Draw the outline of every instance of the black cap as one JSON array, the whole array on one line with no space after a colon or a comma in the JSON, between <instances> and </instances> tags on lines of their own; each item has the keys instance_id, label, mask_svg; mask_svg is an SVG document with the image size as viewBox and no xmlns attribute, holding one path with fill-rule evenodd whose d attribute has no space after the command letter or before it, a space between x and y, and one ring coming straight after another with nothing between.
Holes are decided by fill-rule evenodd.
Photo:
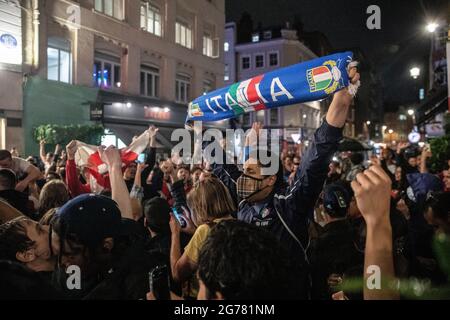
<instances>
[{"instance_id":1,"label":"black cap","mask_svg":"<svg viewBox=\"0 0 450 320\"><path fill-rule=\"evenodd\" d=\"M96 245L104 239L110 237L117 237L126 233L126 228L124 228L120 210L116 202L109 198L104 196L92 194L83 194L69 201L56 212L56 219L58 219L61 226L64 226L65 234L75 234L83 245Z\"/></svg>"},{"instance_id":2,"label":"black cap","mask_svg":"<svg viewBox=\"0 0 450 320\"><path fill-rule=\"evenodd\" d=\"M323 201L324 207L328 214L335 217L344 217L347 213L348 208L350 204L351 198L350 194L344 186L335 182L334 184L329 185L325 188L324 192Z\"/></svg>"}]
</instances>

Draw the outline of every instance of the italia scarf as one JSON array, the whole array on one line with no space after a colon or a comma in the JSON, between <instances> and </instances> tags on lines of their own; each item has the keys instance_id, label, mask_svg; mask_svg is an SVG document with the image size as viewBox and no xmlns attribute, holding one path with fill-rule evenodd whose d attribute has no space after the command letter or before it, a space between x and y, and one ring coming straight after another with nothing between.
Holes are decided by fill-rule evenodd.
<instances>
[{"instance_id":1,"label":"italia scarf","mask_svg":"<svg viewBox=\"0 0 450 320\"><path fill-rule=\"evenodd\" d=\"M353 52L345 52L331 55L283 68L278 69L209 93L194 100L189 105L186 122L197 121L215 121L233 118L245 113L290 105L303 102L320 100L348 86L349 82L347 71L348 65L352 60Z\"/></svg>"}]
</instances>

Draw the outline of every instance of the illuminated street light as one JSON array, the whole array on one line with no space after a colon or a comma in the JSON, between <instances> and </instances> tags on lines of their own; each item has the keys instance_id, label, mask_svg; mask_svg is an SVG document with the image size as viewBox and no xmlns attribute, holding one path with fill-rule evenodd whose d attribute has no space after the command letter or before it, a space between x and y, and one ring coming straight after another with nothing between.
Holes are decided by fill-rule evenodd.
<instances>
[{"instance_id":1,"label":"illuminated street light","mask_svg":"<svg viewBox=\"0 0 450 320\"><path fill-rule=\"evenodd\" d=\"M391 134L395 131L393 129L389 129L388 132L390 134Z\"/></svg>"},{"instance_id":2,"label":"illuminated street light","mask_svg":"<svg viewBox=\"0 0 450 320\"><path fill-rule=\"evenodd\" d=\"M410 69L410 74L413 79L417 79L420 75L420 68L416 67L414 67Z\"/></svg>"},{"instance_id":3,"label":"illuminated street light","mask_svg":"<svg viewBox=\"0 0 450 320\"><path fill-rule=\"evenodd\" d=\"M409 113L407 114L411 116L414 115L414 110L412 109L409 109L407 112Z\"/></svg>"},{"instance_id":4,"label":"illuminated street light","mask_svg":"<svg viewBox=\"0 0 450 320\"><path fill-rule=\"evenodd\" d=\"M384 125L382 127L383 132L386 131L387 127L388 126Z\"/></svg>"},{"instance_id":5,"label":"illuminated street light","mask_svg":"<svg viewBox=\"0 0 450 320\"><path fill-rule=\"evenodd\" d=\"M438 24L434 22L431 22L427 24L426 29L429 33L434 33L437 29L439 26Z\"/></svg>"},{"instance_id":6,"label":"illuminated street light","mask_svg":"<svg viewBox=\"0 0 450 320\"><path fill-rule=\"evenodd\" d=\"M369 126L371 123L371 121L366 121L366 124Z\"/></svg>"}]
</instances>

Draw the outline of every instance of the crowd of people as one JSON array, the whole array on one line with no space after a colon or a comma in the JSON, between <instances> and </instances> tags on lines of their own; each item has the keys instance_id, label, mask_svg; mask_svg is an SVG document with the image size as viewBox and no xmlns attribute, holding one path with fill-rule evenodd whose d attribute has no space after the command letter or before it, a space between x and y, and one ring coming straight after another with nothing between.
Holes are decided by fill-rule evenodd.
<instances>
[{"instance_id":1,"label":"crowd of people","mask_svg":"<svg viewBox=\"0 0 450 320\"><path fill-rule=\"evenodd\" d=\"M184 164L177 155L156 161L156 137L158 129L152 126L147 131L149 138L145 161L124 161L119 150L111 146L97 148L101 159L107 166L107 173L94 179L92 167L77 167L76 154L79 146L77 141L70 142L63 151L59 145L53 153L45 153L46 141L41 141L39 157L20 158L16 150L0 150L0 299L159 299L158 293L150 290L149 273L156 268L166 267L171 299L400 299L403 295L391 284L398 280L415 278L428 280L437 287L448 283L448 276L439 264L431 243L436 235L450 235L450 171L428 173L426 162L431 151L400 143L396 150L385 148L379 156L374 155L366 161L363 154L356 152L337 152L352 97L345 88L336 93L321 126L306 150L282 150L276 174L264 175L265 164L258 159L258 152L246 152L244 165L224 163ZM382 280L380 286L370 286L374 266L378 266ZM359 290L345 290L346 279L359 279ZM92 183L99 179L106 179L108 187L97 193ZM348 73L353 83L360 78L355 68ZM252 125L252 133L258 136L262 128L258 122ZM259 147L247 140L247 151ZM196 144L196 151L201 153L204 146ZM80 279L74 279L74 271L79 270Z\"/></svg>"}]
</instances>

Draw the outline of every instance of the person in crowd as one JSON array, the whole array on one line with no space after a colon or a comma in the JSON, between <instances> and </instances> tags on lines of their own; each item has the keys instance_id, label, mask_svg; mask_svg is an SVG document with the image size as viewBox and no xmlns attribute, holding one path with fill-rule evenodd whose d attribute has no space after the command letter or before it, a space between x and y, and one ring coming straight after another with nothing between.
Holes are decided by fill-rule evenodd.
<instances>
[{"instance_id":1,"label":"person in crowd","mask_svg":"<svg viewBox=\"0 0 450 320\"><path fill-rule=\"evenodd\" d=\"M47 279L37 272L34 272L22 264L6 260L0 260L0 300L55 300L62 299L62 297L51 285Z\"/></svg>"},{"instance_id":2,"label":"person in crowd","mask_svg":"<svg viewBox=\"0 0 450 320\"><path fill-rule=\"evenodd\" d=\"M0 169L0 198L4 199L11 205L25 215L34 219L35 215L35 207L28 194L24 192L17 191L16 186L17 180L15 172L10 169Z\"/></svg>"},{"instance_id":3,"label":"person in crowd","mask_svg":"<svg viewBox=\"0 0 450 320\"><path fill-rule=\"evenodd\" d=\"M325 184L331 184L341 179L340 164L338 161L334 161L334 159L330 164L328 173Z\"/></svg>"},{"instance_id":4,"label":"person in crowd","mask_svg":"<svg viewBox=\"0 0 450 320\"><path fill-rule=\"evenodd\" d=\"M77 197L68 202L58 210L51 222L52 238L52 247L58 258L57 284L70 298L97 299L131 299L136 300L144 297L148 289L148 271L160 264L164 263L164 259L157 255L150 255L146 252L138 223L133 218L130 197L122 174L122 161L118 150L113 147L104 148L100 146L99 150L102 160L107 164L111 183L112 199L101 195L86 194ZM77 265L81 271L81 290L66 290L65 285L67 275L64 271L71 265Z\"/></svg>"},{"instance_id":5,"label":"person in crowd","mask_svg":"<svg viewBox=\"0 0 450 320\"><path fill-rule=\"evenodd\" d=\"M45 172L47 172L52 165L55 164L55 159L57 162L57 158L59 155L61 150L61 146L58 144L56 145L54 153L48 152L47 154L45 151L45 147L46 141L41 139L40 144L40 158L44 165Z\"/></svg>"},{"instance_id":6,"label":"person in crowd","mask_svg":"<svg viewBox=\"0 0 450 320\"><path fill-rule=\"evenodd\" d=\"M12 147L10 152L13 157L21 158L20 157L20 155L16 147Z\"/></svg>"},{"instance_id":7,"label":"person in crowd","mask_svg":"<svg viewBox=\"0 0 450 320\"><path fill-rule=\"evenodd\" d=\"M23 216L12 219L12 220L0 225L0 260L7 260L22 264L28 269L36 272L40 272L46 275L50 282L51 273L54 269L55 263L51 253L51 249L49 245L49 230L48 226L43 226L37 222Z\"/></svg>"},{"instance_id":8,"label":"person in crowd","mask_svg":"<svg viewBox=\"0 0 450 320\"><path fill-rule=\"evenodd\" d=\"M416 149L411 147L409 143L403 142L397 145L396 161L397 165L402 168L402 174L405 176L412 173L419 173L418 153Z\"/></svg>"},{"instance_id":9,"label":"person in crowd","mask_svg":"<svg viewBox=\"0 0 450 320\"><path fill-rule=\"evenodd\" d=\"M43 179L43 176L39 169L25 160L21 158L13 157L9 151L5 150L0 150L0 168L12 169L16 175L19 180L15 187L15 190L22 192L27 189L29 184L34 182L39 179Z\"/></svg>"},{"instance_id":10,"label":"person in crowd","mask_svg":"<svg viewBox=\"0 0 450 320\"><path fill-rule=\"evenodd\" d=\"M39 218L41 217L51 209L60 207L64 205L70 198L69 193L65 184L60 180L53 180L46 183L40 193L39 200L39 205L38 214Z\"/></svg>"},{"instance_id":11,"label":"person in crowd","mask_svg":"<svg viewBox=\"0 0 450 320\"><path fill-rule=\"evenodd\" d=\"M343 276L350 269L363 264L363 258L360 252L356 249L354 241L354 232L352 226L347 218L351 197L346 188L343 187L341 183L334 183L325 187L323 199L324 217L325 226L318 238L312 241L309 249L312 274L313 288L312 298L330 300L332 295L331 289L328 284L328 279L332 274Z\"/></svg>"},{"instance_id":12,"label":"person in crowd","mask_svg":"<svg viewBox=\"0 0 450 320\"><path fill-rule=\"evenodd\" d=\"M200 251L198 261L198 271L199 285L198 300L279 300L286 299L290 300L297 299L301 294L300 284L296 276L296 271L289 254L272 234L253 225L234 220L226 220L219 223L212 228Z\"/></svg>"},{"instance_id":13,"label":"person in crowd","mask_svg":"<svg viewBox=\"0 0 450 320\"><path fill-rule=\"evenodd\" d=\"M399 295L392 283L395 279L393 252L393 243L392 228L389 216L390 210L391 180L381 167L377 165L373 165L363 172L358 174L355 180L350 183L354 191L357 203L366 224L366 240L364 258L364 287L363 291L365 300L395 300L399 298ZM382 273L383 277L383 281L381 281L379 290L374 290L370 285L369 277L373 274L373 266L377 266Z\"/></svg>"},{"instance_id":14,"label":"person in crowd","mask_svg":"<svg viewBox=\"0 0 450 320\"><path fill-rule=\"evenodd\" d=\"M358 174L364 171L363 160L364 162L364 157L362 153L357 152L353 152L350 156L351 165L352 165L349 171L346 175L346 181L350 182L354 180L357 174Z\"/></svg>"},{"instance_id":15,"label":"person in crowd","mask_svg":"<svg viewBox=\"0 0 450 320\"><path fill-rule=\"evenodd\" d=\"M269 169L270 165L264 165L254 157L250 156L244 163L244 172L240 171L236 166L228 164L212 164L214 174L221 179L232 193L232 197L240 199L237 215L238 219L261 227L273 232L280 241L288 250L292 257L297 260L300 276L304 277L305 288L304 297L308 296L305 248L308 243L308 221L313 218L314 207L327 176L328 167L333 155L337 151L339 142L342 138L342 133L349 107L353 98L346 88L335 93L331 104L324 121L314 135L314 139L303 157L301 164L296 173L295 180L291 188L286 188L283 176L283 166L279 163L273 167L278 167L278 171L269 175L264 175L261 171ZM354 83L360 79L355 67L349 71L350 80ZM252 127L253 136L257 137L261 128L256 122ZM250 149L249 155L255 154L251 140L246 139L246 147ZM224 159L223 163L227 163Z\"/></svg>"},{"instance_id":16,"label":"person in crowd","mask_svg":"<svg viewBox=\"0 0 450 320\"><path fill-rule=\"evenodd\" d=\"M293 161L292 157L288 156L287 155L283 161L283 175L286 182L288 182L289 178L293 169Z\"/></svg>"},{"instance_id":17,"label":"person in crowd","mask_svg":"<svg viewBox=\"0 0 450 320\"><path fill-rule=\"evenodd\" d=\"M195 186L198 182L200 178L200 176L203 170L202 169L200 166L194 166L191 170L192 184Z\"/></svg>"},{"instance_id":18,"label":"person in crowd","mask_svg":"<svg viewBox=\"0 0 450 320\"><path fill-rule=\"evenodd\" d=\"M212 227L221 221L231 219L236 210L230 194L224 184L217 177L209 177L199 181L197 185L188 195L186 199L183 180L175 181L172 186L172 191L175 201L174 207L181 211L183 208L189 208L190 216L185 212L182 218L186 223L186 227L182 228L180 222L172 215L170 220L171 238L171 245L170 256L172 275L175 281L180 282L185 282L197 271L199 252L203 245ZM194 234L185 249L183 254L181 250L180 235L181 231ZM188 287L186 295L192 298L196 298L196 290Z\"/></svg>"}]
</instances>

